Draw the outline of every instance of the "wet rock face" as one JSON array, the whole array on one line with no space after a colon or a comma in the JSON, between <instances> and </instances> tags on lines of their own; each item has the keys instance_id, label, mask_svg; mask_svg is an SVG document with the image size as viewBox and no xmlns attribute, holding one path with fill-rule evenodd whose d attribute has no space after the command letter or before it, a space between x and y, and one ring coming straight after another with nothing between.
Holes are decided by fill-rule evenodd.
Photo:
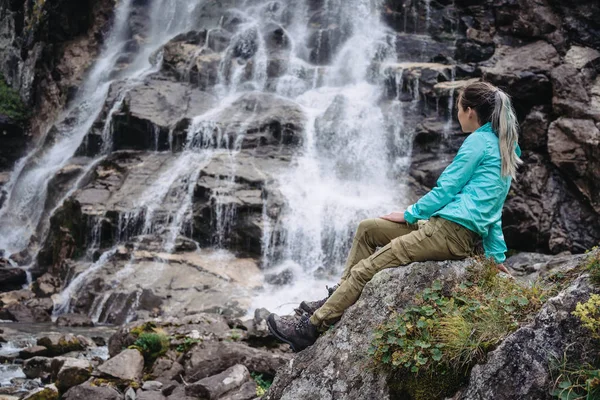
<instances>
[{"instance_id":1,"label":"wet rock face","mask_svg":"<svg viewBox=\"0 0 600 400\"><path fill-rule=\"evenodd\" d=\"M6 116L0 114L0 171L10 169L16 160L22 156L26 148L28 139L25 135L23 126L15 121ZM0 201L0 207L2 202Z\"/></svg>"},{"instance_id":2,"label":"wet rock face","mask_svg":"<svg viewBox=\"0 0 600 400\"><path fill-rule=\"evenodd\" d=\"M20 93L22 99L34 110L31 125L31 130L34 138L41 134L45 125L55 116L79 83L82 76L91 63L102 42L104 33L107 29L113 10L114 0L106 0L96 2L88 1L60 0L51 4L21 1L8 1L0 4L0 24L2 31L0 42L0 72L11 86Z\"/></svg>"}]
</instances>

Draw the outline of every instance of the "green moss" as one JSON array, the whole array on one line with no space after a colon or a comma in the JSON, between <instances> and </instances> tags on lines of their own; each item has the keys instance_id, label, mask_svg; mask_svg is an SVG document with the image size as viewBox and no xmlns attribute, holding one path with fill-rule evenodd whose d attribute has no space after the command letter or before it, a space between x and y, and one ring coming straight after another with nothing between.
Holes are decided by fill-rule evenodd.
<instances>
[{"instance_id":1,"label":"green moss","mask_svg":"<svg viewBox=\"0 0 600 400\"><path fill-rule=\"evenodd\" d=\"M23 122L29 118L29 112L27 108L23 103L18 93L10 87L7 84L2 74L0 74L0 114L5 115L18 122Z\"/></svg>"},{"instance_id":2,"label":"green moss","mask_svg":"<svg viewBox=\"0 0 600 400\"><path fill-rule=\"evenodd\" d=\"M28 400L58 400L59 396L58 392L48 388L46 388L28 397Z\"/></svg>"}]
</instances>

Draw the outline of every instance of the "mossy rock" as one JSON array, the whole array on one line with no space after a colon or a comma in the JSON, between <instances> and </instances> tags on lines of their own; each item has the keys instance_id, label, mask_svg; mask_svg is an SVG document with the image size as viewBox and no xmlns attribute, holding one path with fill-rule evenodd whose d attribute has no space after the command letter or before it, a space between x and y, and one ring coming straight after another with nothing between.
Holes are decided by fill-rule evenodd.
<instances>
[{"instance_id":1,"label":"mossy rock","mask_svg":"<svg viewBox=\"0 0 600 400\"><path fill-rule=\"evenodd\" d=\"M53 357L68 353L72 351L80 351L85 349L85 346L75 337L71 335L67 335L65 336L61 336L58 340L48 337L44 337L37 340L37 345L47 347L49 356Z\"/></svg>"},{"instance_id":2,"label":"mossy rock","mask_svg":"<svg viewBox=\"0 0 600 400\"><path fill-rule=\"evenodd\" d=\"M404 373L392 374L389 384L391 397L398 400L435 400L450 397L456 393L468 380L468 375L459 372L451 371L437 372L431 373L427 372L416 375L411 373Z\"/></svg>"},{"instance_id":3,"label":"mossy rock","mask_svg":"<svg viewBox=\"0 0 600 400\"><path fill-rule=\"evenodd\" d=\"M53 388L45 388L41 390L33 393L23 398L23 400L58 400L59 398L59 394L57 390Z\"/></svg>"}]
</instances>

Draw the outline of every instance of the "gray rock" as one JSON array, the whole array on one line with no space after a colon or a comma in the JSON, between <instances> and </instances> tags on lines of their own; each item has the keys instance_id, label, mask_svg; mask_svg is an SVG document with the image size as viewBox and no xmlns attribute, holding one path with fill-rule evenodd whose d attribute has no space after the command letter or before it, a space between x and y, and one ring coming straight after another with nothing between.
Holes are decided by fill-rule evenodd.
<instances>
[{"instance_id":1,"label":"gray rock","mask_svg":"<svg viewBox=\"0 0 600 400\"><path fill-rule=\"evenodd\" d=\"M46 347L42 346L34 346L23 349L19 353L19 357L23 359L24 360L37 356L44 357L49 354L48 353L48 349Z\"/></svg>"},{"instance_id":2,"label":"gray rock","mask_svg":"<svg viewBox=\"0 0 600 400\"><path fill-rule=\"evenodd\" d=\"M136 393L136 400L166 400L166 398L161 392L157 391L146 391L138 390Z\"/></svg>"},{"instance_id":3,"label":"gray rock","mask_svg":"<svg viewBox=\"0 0 600 400\"><path fill-rule=\"evenodd\" d=\"M132 349L126 349L96 368L102 374L119 379L139 382L142 376L144 364L144 358L138 350Z\"/></svg>"},{"instance_id":4,"label":"gray rock","mask_svg":"<svg viewBox=\"0 0 600 400\"><path fill-rule=\"evenodd\" d=\"M66 392L70 388L83 383L91 376L92 366L88 360L82 359L58 357L52 360L52 365L53 375L55 378L56 385L61 392L62 393Z\"/></svg>"},{"instance_id":5,"label":"gray rock","mask_svg":"<svg viewBox=\"0 0 600 400\"><path fill-rule=\"evenodd\" d=\"M531 111L526 117L521 126L519 141L519 144L522 150L544 150L547 144L547 135L548 127L550 122L549 117L544 107L536 106Z\"/></svg>"},{"instance_id":6,"label":"gray rock","mask_svg":"<svg viewBox=\"0 0 600 400\"><path fill-rule=\"evenodd\" d=\"M578 69L584 68L599 61L600 61L600 53L598 50L591 48L574 45L570 47L565 56L565 61L573 66Z\"/></svg>"},{"instance_id":7,"label":"gray rock","mask_svg":"<svg viewBox=\"0 0 600 400\"><path fill-rule=\"evenodd\" d=\"M551 359L560 360L566 354L574 362L584 361L572 358L589 352L595 346L591 341L591 336L571 313L578 302L585 302L594 291L585 277L580 277L569 287L544 305L532 323L519 329L511 335L495 350L489 354L487 362L475 366L470 374L469 383L460 398L464 400L480 400L493 398L498 400L521 399L545 399L550 398L548 391L555 383L549 372Z\"/></svg>"},{"instance_id":8,"label":"gray rock","mask_svg":"<svg viewBox=\"0 0 600 400\"><path fill-rule=\"evenodd\" d=\"M63 400L92 400L90 399L99 400L121 400L125 397L115 389L107 386L94 386L89 382L76 386L68 390L63 396Z\"/></svg>"},{"instance_id":9,"label":"gray rock","mask_svg":"<svg viewBox=\"0 0 600 400\"><path fill-rule=\"evenodd\" d=\"M52 372L52 358L43 357L39 357L34 357L25 361L23 365L23 372L27 378L32 379L41 378L42 381L46 381L49 380Z\"/></svg>"},{"instance_id":10,"label":"gray rock","mask_svg":"<svg viewBox=\"0 0 600 400\"><path fill-rule=\"evenodd\" d=\"M233 342L210 342L194 348L185 356L184 363L186 381L191 382L195 382L218 373L237 364L242 364L250 370L272 376L289 361L290 357L288 354L279 353L273 353L265 350L249 347L241 343Z\"/></svg>"},{"instance_id":11,"label":"gray rock","mask_svg":"<svg viewBox=\"0 0 600 400\"><path fill-rule=\"evenodd\" d=\"M23 287L23 285L27 283L26 271L20 268L6 267L0 267L0 286L2 291L8 291L17 290ZM1 132L1 126L0 129Z\"/></svg>"},{"instance_id":12,"label":"gray rock","mask_svg":"<svg viewBox=\"0 0 600 400\"><path fill-rule=\"evenodd\" d=\"M147 391L160 391L164 384L158 381L145 381L142 386L142 390Z\"/></svg>"},{"instance_id":13,"label":"gray rock","mask_svg":"<svg viewBox=\"0 0 600 400\"><path fill-rule=\"evenodd\" d=\"M572 180L580 191L590 202L596 212L600 214L600 187L596 184L600 179L600 131L595 125L593 121L588 119L574 119L561 117L550 125L548 132L548 150L552 162Z\"/></svg>"},{"instance_id":14,"label":"gray rock","mask_svg":"<svg viewBox=\"0 0 600 400\"><path fill-rule=\"evenodd\" d=\"M64 354L73 351L78 351L86 349L83 344L78 338L71 334L52 334L48 336L45 336L37 340L37 345L47 347L49 356L56 356Z\"/></svg>"},{"instance_id":15,"label":"gray rock","mask_svg":"<svg viewBox=\"0 0 600 400\"><path fill-rule=\"evenodd\" d=\"M56 320L56 324L59 326L82 327L90 327L94 325L90 317L86 315L78 314L66 314L59 316Z\"/></svg>"},{"instance_id":16,"label":"gray rock","mask_svg":"<svg viewBox=\"0 0 600 400\"><path fill-rule=\"evenodd\" d=\"M24 396L22 400L59 400L59 391L55 385L51 384L42 388L35 389Z\"/></svg>"},{"instance_id":17,"label":"gray rock","mask_svg":"<svg viewBox=\"0 0 600 400\"><path fill-rule=\"evenodd\" d=\"M239 364L231 367L219 374L204 378L196 382L191 384L186 387L186 394L189 396L193 396L211 399L218 399L225 393L238 388L251 379L249 371L244 365Z\"/></svg>"},{"instance_id":18,"label":"gray rock","mask_svg":"<svg viewBox=\"0 0 600 400\"><path fill-rule=\"evenodd\" d=\"M325 399L392 399L387 382L390 378L386 373L363 367L370 362L367 350L372 340L374 328L389 318L392 309L399 311L414 301L414 296L438 278L445 285L453 285L465 275L465 267L470 264L469 260L455 262L436 262L414 263L402 268L387 269L375 275L365 287L357 303L347 310L335 328L321 336L314 345L299 353L288 363L278 371L272 386L264 398L268 400L282 399L287 400L312 398Z\"/></svg>"}]
</instances>

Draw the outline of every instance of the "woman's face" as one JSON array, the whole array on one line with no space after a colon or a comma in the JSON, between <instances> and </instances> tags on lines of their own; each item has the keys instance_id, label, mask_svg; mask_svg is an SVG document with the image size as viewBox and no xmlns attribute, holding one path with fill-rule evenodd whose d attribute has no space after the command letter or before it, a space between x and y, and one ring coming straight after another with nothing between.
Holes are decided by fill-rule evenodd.
<instances>
[{"instance_id":1,"label":"woman's face","mask_svg":"<svg viewBox=\"0 0 600 400\"><path fill-rule=\"evenodd\" d=\"M462 129L462 131L466 133L475 131L480 126L477 120L477 117L475 112L472 108L468 107L465 109L463 108L461 103L462 95L460 95L457 101L458 119Z\"/></svg>"}]
</instances>

